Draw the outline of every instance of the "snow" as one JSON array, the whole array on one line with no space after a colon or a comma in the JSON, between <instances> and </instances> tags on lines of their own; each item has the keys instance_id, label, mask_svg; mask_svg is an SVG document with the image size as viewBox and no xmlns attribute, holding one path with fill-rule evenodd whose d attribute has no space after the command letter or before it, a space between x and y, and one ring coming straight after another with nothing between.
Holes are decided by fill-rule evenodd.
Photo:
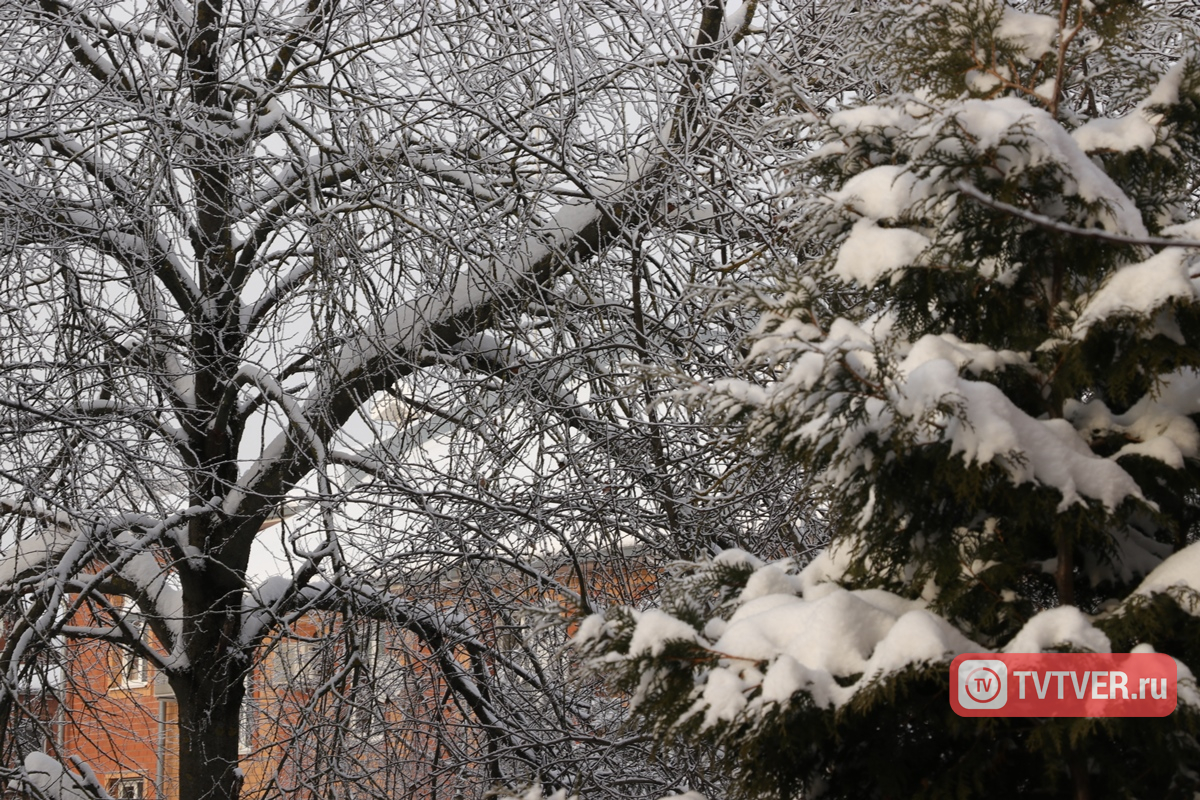
<instances>
[{"instance_id":1,"label":"snow","mask_svg":"<svg viewBox=\"0 0 1200 800\"><path fill-rule=\"evenodd\" d=\"M270 469L292 443L291 432L287 431L279 434L264 447L259 455L239 478L236 486L227 492L222 502L222 510L228 514L236 514L257 480L264 474L268 473Z\"/></svg>"},{"instance_id":2,"label":"snow","mask_svg":"<svg viewBox=\"0 0 1200 800\"><path fill-rule=\"evenodd\" d=\"M1163 593L1176 588L1196 592L1200 591L1200 541L1191 544L1167 558L1146 577L1131 596L1148 596L1158 593ZM1200 613L1196 603L1184 603L1192 613Z\"/></svg>"},{"instance_id":3,"label":"snow","mask_svg":"<svg viewBox=\"0 0 1200 800\"><path fill-rule=\"evenodd\" d=\"M754 597L740 604L724 626L706 626L721 633L710 646L697 639L697 643L719 657L717 667L699 673L692 706L681 721L700 716L702 728L762 714L772 706L787 704L799 692L805 693L818 708L841 708L880 680L914 665L947 664L960 653L989 651L966 637L949 622L925 608L922 601L907 599L881 589L849 590L815 577L838 571L830 565L845 558L837 555L810 563L807 576L790 583L779 579L790 570L790 560L763 565L757 572L767 575L760 583L781 588L775 593L750 592ZM1101 653L1111 652L1111 641L1076 606L1062 606L1042 611L1030 619L1002 650L1008 653L1035 653L1062 648ZM683 627L694 636L691 627L661 612L648 626L656 635L644 634L638 646L631 646L628 658L636 658L650 649L649 639L685 638ZM1190 569L1193 579L1200 568L1200 545L1193 545ZM637 627L641 628L648 612L643 612ZM653 681L653 669L642 677Z\"/></svg>"},{"instance_id":4,"label":"snow","mask_svg":"<svg viewBox=\"0 0 1200 800\"><path fill-rule=\"evenodd\" d=\"M951 452L962 456L967 463L1000 463L1015 484L1035 482L1058 490L1062 494L1059 511L1088 499L1097 500L1112 510L1128 497L1142 499L1141 491L1130 475L1114 462L1094 455L1065 420L1037 420L1024 413L994 384L960 378L956 364L944 359L933 359L911 370L906 380L896 388L894 403L898 412L909 419L924 420L941 402L950 401L957 405L958 413L949 416L927 433L951 444Z\"/></svg>"},{"instance_id":5,"label":"snow","mask_svg":"<svg viewBox=\"0 0 1200 800\"><path fill-rule=\"evenodd\" d=\"M747 19L747 15L753 4L753 0L735 0L726 6L723 21L724 29L727 34L736 34L745 26Z\"/></svg>"},{"instance_id":6,"label":"snow","mask_svg":"<svg viewBox=\"0 0 1200 800\"><path fill-rule=\"evenodd\" d=\"M1178 104L1180 91L1187 60L1181 59L1174 64L1160 79L1150 94L1140 105L1144 107L1169 106Z\"/></svg>"},{"instance_id":7,"label":"snow","mask_svg":"<svg viewBox=\"0 0 1200 800\"><path fill-rule=\"evenodd\" d=\"M239 368L234 379L236 383L251 383L265 396L272 400L283 410L290 425L288 433L293 435L298 434L301 438L301 442L311 449L319 467L327 463L327 455L323 439L317 434L307 416L304 404L286 392L282 386L271 373L255 364L243 363ZM323 473L318 468L318 481Z\"/></svg>"},{"instance_id":8,"label":"snow","mask_svg":"<svg viewBox=\"0 0 1200 800\"><path fill-rule=\"evenodd\" d=\"M1088 441L1113 436L1132 440L1112 456L1113 460L1129 455L1141 455L1157 459L1177 469L1184 468L1184 460L1200 458L1200 431L1189 415L1200 413L1200 374L1193 370L1185 370L1165 377L1156 392L1146 395L1122 415L1114 415L1102 401L1094 400L1084 403L1070 401L1064 405L1064 414Z\"/></svg>"},{"instance_id":9,"label":"snow","mask_svg":"<svg viewBox=\"0 0 1200 800\"><path fill-rule=\"evenodd\" d=\"M839 250L832 272L846 282L854 282L870 289L882 278L902 268L912 265L931 242L927 237L915 231L904 228L881 228L871 219L860 219L853 226L849 235Z\"/></svg>"},{"instance_id":10,"label":"snow","mask_svg":"<svg viewBox=\"0 0 1200 800\"><path fill-rule=\"evenodd\" d=\"M1018 97L1001 97L989 100L969 99L951 104L933 115L925 108L920 118L892 106L867 106L836 112L828 122L842 137L871 136L874 129L900 136L918 165L934 149L961 148L966 140L979 152L991 151L992 168L1007 178L1052 165L1062 177L1064 194L1077 196L1091 206L1090 218L1074 221L1085 226L1096 224L1111 232L1136 237L1149 235L1136 206L1084 150L1152 145L1155 137L1151 119L1142 108L1119 120L1096 120L1070 134L1047 112ZM936 235L932 230L917 230L896 224L907 217L919 218L951 212L951 203L930 204L933 199L954 196L951 173L938 167L918 177L910 167L885 163L860 172L827 196L828 205L856 217L831 266L831 273L843 281L870 288L884 278L917 263ZM1000 28L1025 44L1027 54L1043 51L1057 34L1057 21L1049 17L1008 11ZM819 153L829 155L832 151L826 146Z\"/></svg>"},{"instance_id":11,"label":"snow","mask_svg":"<svg viewBox=\"0 0 1200 800\"><path fill-rule=\"evenodd\" d=\"M690 716L701 715L704 728L748 714L758 714L771 704L787 702L797 691L807 691L820 707L842 706L873 681L913 664L948 661L958 654L980 649L918 602L878 589L850 591L828 581L848 556L848 548L823 552L797 576L789 560L759 566L728 622L715 619L705 629L716 637L710 646L689 625L661 611L635 612L635 629L627 655L609 654L605 661L659 654L667 640L690 640L720 656L719 665L701 675ZM585 620L575 638L577 642L599 637L607 623L598 615ZM653 681L654 669L643 674L643 684ZM741 552L725 558L741 562Z\"/></svg>"},{"instance_id":12,"label":"snow","mask_svg":"<svg viewBox=\"0 0 1200 800\"><path fill-rule=\"evenodd\" d=\"M848 675L861 671L872 649L896 620L873 605L842 589L810 602L791 595L775 595L756 599L740 607L730 620L726 631L714 645L714 650L754 661L768 660L785 653L810 667L823 669L833 674Z\"/></svg>"},{"instance_id":13,"label":"snow","mask_svg":"<svg viewBox=\"0 0 1200 800\"><path fill-rule=\"evenodd\" d=\"M717 384L723 392L747 405L763 405L771 401L771 394L786 393L797 389L808 392L822 379L831 357L843 359L855 368L871 374L875 369L874 352L876 338L886 338L891 325L891 317L884 316L866 321L862 326L840 317L833 321L823 341L810 341L810 330L803 327L799 329L781 326L776 332L762 337L752 350L751 357L756 359L772 352L773 360L785 361L789 356L794 359L779 384L768 390L743 381L727 381Z\"/></svg>"},{"instance_id":14,"label":"snow","mask_svg":"<svg viewBox=\"0 0 1200 800\"><path fill-rule=\"evenodd\" d=\"M579 800L578 796L574 795L568 796L565 789L560 789L549 795L544 795L543 790L541 786L533 786L516 795L501 795L497 800Z\"/></svg>"},{"instance_id":15,"label":"snow","mask_svg":"<svg viewBox=\"0 0 1200 800\"><path fill-rule=\"evenodd\" d=\"M760 699L763 704L785 704L798 691L812 691L812 687L821 677L819 673L815 675L805 666L790 655L784 654L779 656L771 666L762 681Z\"/></svg>"},{"instance_id":16,"label":"snow","mask_svg":"<svg viewBox=\"0 0 1200 800\"><path fill-rule=\"evenodd\" d=\"M761 406L767 402L769 395L763 388L743 380L731 379L722 379L713 382L712 387L714 391L729 398L740 406Z\"/></svg>"},{"instance_id":17,"label":"snow","mask_svg":"<svg viewBox=\"0 0 1200 800\"><path fill-rule=\"evenodd\" d=\"M972 69L965 74L965 82L969 89L977 93L984 94L988 93L1002 85L1001 78L991 74Z\"/></svg>"},{"instance_id":18,"label":"snow","mask_svg":"<svg viewBox=\"0 0 1200 800\"><path fill-rule=\"evenodd\" d=\"M1133 314L1146 317L1172 300L1194 301L1197 296L1189 275L1188 267L1193 259L1183 248L1168 247L1144 261L1124 266L1113 273L1105 283L1088 301L1072 328L1072 335L1078 339L1083 339L1092 326L1119 314Z\"/></svg>"},{"instance_id":19,"label":"snow","mask_svg":"<svg viewBox=\"0 0 1200 800\"><path fill-rule=\"evenodd\" d=\"M89 781L84 777L64 768L60 762L42 752L34 751L25 756L23 778L36 789L38 796L54 800L94 800L108 798L107 793L100 787L91 785L94 781ZM20 788L19 782L13 781L12 788Z\"/></svg>"},{"instance_id":20,"label":"snow","mask_svg":"<svg viewBox=\"0 0 1200 800\"><path fill-rule=\"evenodd\" d=\"M800 572L799 577L800 591L805 597L814 598L827 589L832 590L838 588L836 583L843 578L852 563L853 547L845 538L821 550Z\"/></svg>"},{"instance_id":21,"label":"snow","mask_svg":"<svg viewBox=\"0 0 1200 800\"><path fill-rule=\"evenodd\" d=\"M719 553L713 560L713 564L735 566L747 566L756 569L764 566L764 562L760 559L752 554L740 548L728 548Z\"/></svg>"},{"instance_id":22,"label":"snow","mask_svg":"<svg viewBox=\"0 0 1200 800\"><path fill-rule=\"evenodd\" d=\"M1101 168L1091 160L1067 131L1046 111L1016 97L1000 97L989 100L970 99L951 105L944 111L911 131L914 157L920 158L943 141L948 133L947 123L959 129L952 134L959 139L969 139L979 151L994 149L994 166L1005 178L1050 164L1057 165L1063 174L1065 194L1078 196L1086 202L1101 204L1094 219L1108 231L1142 238L1148 234L1136 206Z\"/></svg>"},{"instance_id":23,"label":"snow","mask_svg":"<svg viewBox=\"0 0 1200 800\"><path fill-rule=\"evenodd\" d=\"M1025 59L1031 62L1035 62L1054 49L1058 34L1058 21L1052 16L1022 12L1006 7L1000 21L995 30L996 37L1009 42L1019 47Z\"/></svg>"},{"instance_id":24,"label":"snow","mask_svg":"<svg viewBox=\"0 0 1200 800\"><path fill-rule=\"evenodd\" d=\"M1184 222L1164 227L1162 230L1163 236L1189 240L1193 243L1200 239L1200 219L1195 219Z\"/></svg>"},{"instance_id":25,"label":"snow","mask_svg":"<svg viewBox=\"0 0 1200 800\"><path fill-rule=\"evenodd\" d=\"M965 342L952 334L945 333L925 335L912 345L904 359L899 363L899 373L910 375L917 367L934 360L945 360L954 364L956 368L978 375L1010 366L1029 367L1029 357L1011 350L996 351L981 344Z\"/></svg>"},{"instance_id":26,"label":"snow","mask_svg":"<svg viewBox=\"0 0 1200 800\"><path fill-rule=\"evenodd\" d=\"M382 322L346 344L339 353L331 378L351 375L386 353L410 352L417 348L430 326L473 307L478 307L517 288L546 262L565 255L570 248L582 242L581 232L600 221L602 211L597 203L577 203L563 206L556 215L553 224L536 234L532 234L508 256L479 266L461 277L448 297L427 296L399 305L385 316Z\"/></svg>"},{"instance_id":27,"label":"snow","mask_svg":"<svg viewBox=\"0 0 1200 800\"><path fill-rule=\"evenodd\" d=\"M716 669L707 677L701 698L704 710L704 720L701 728L708 729L719 721L733 721L747 705L747 700L743 693L753 685L744 675L728 669Z\"/></svg>"},{"instance_id":28,"label":"snow","mask_svg":"<svg viewBox=\"0 0 1200 800\"><path fill-rule=\"evenodd\" d=\"M601 614L591 614L583 619L572 639L578 646L588 642L599 639L604 631L606 624L606 618Z\"/></svg>"},{"instance_id":29,"label":"snow","mask_svg":"<svg viewBox=\"0 0 1200 800\"><path fill-rule=\"evenodd\" d=\"M431 326L474 308L480 308L521 288L532 278L549 269L556 260L565 259L585 242L585 233L602 220L604 212L600 203L618 200L635 190L658 164L659 153L651 151L638 151L629 157L625 170L596 179L591 188L592 201L566 203L556 212L552 221L527 236L509 252L471 266L453 281L454 288L448 295L428 295L400 304L341 348L331 369L320 376L316 400L322 400L338 383L353 376L386 354L396 356L418 350ZM258 473L238 482L240 486L251 486Z\"/></svg>"},{"instance_id":30,"label":"snow","mask_svg":"<svg viewBox=\"0 0 1200 800\"><path fill-rule=\"evenodd\" d=\"M828 118L828 124L843 135L874 128L885 129L891 128L898 132L912 127L914 121L909 115L899 109L886 106L863 105L859 107L836 112Z\"/></svg>"},{"instance_id":31,"label":"snow","mask_svg":"<svg viewBox=\"0 0 1200 800\"><path fill-rule=\"evenodd\" d=\"M636 625L629 648L630 655L638 655L648 652L651 656L661 654L668 641L678 640L687 641L696 641L697 633L690 625L657 609L651 609L635 613Z\"/></svg>"},{"instance_id":32,"label":"snow","mask_svg":"<svg viewBox=\"0 0 1200 800\"><path fill-rule=\"evenodd\" d=\"M261 139L269 135L284 119L287 111L277 99L271 97L266 99L263 105L254 116L243 118L237 118L230 122L212 126L211 135L236 141L243 141L253 135Z\"/></svg>"},{"instance_id":33,"label":"snow","mask_svg":"<svg viewBox=\"0 0 1200 800\"><path fill-rule=\"evenodd\" d=\"M243 608L270 608L293 587L295 581L293 577L285 575L277 575L264 578L253 593L243 599Z\"/></svg>"},{"instance_id":34,"label":"snow","mask_svg":"<svg viewBox=\"0 0 1200 800\"><path fill-rule=\"evenodd\" d=\"M483 331L465 339L451 347L452 352L473 356L501 364L510 364L520 358L523 354L521 347L512 341L502 342L493 331Z\"/></svg>"},{"instance_id":35,"label":"snow","mask_svg":"<svg viewBox=\"0 0 1200 800\"><path fill-rule=\"evenodd\" d=\"M1105 634L1093 626L1087 617L1076 606L1061 606L1040 612L1028 621L1018 633L1004 648L1005 653L1041 653L1053 648L1068 646L1078 650L1100 653L1111 653L1111 643Z\"/></svg>"},{"instance_id":36,"label":"snow","mask_svg":"<svg viewBox=\"0 0 1200 800\"><path fill-rule=\"evenodd\" d=\"M1200 709L1200 694L1197 690L1197 682L1194 674L1188 666L1178 659L1174 659L1177 667L1177 697L1179 702L1187 704ZM1146 642L1133 647L1131 653L1152 653L1156 652L1155 648Z\"/></svg>"},{"instance_id":37,"label":"snow","mask_svg":"<svg viewBox=\"0 0 1200 800\"><path fill-rule=\"evenodd\" d=\"M429 146L410 141L409 146L405 153L405 159L410 165L435 176L440 180L450 181L466 189L477 199L490 202L502 199L502 195L497 191L495 179L491 176L475 171L469 171L453 165L449 162L428 153L422 155L421 150L430 151Z\"/></svg>"},{"instance_id":38,"label":"snow","mask_svg":"<svg viewBox=\"0 0 1200 800\"><path fill-rule=\"evenodd\" d=\"M1136 442L1124 446L1113 458L1119 458L1126 455L1137 455L1158 460L1176 469L1182 469L1184 465L1183 453L1177 445L1169 438L1165 436L1157 436L1142 442Z\"/></svg>"},{"instance_id":39,"label":"snow","mask_svg":"<svg viewBox=\"0 0 1200 800\"><path fill-rule=\"evenodd\" d=\"M864 676L860 683L889 675L913 664L942 661L947 653L967 652L977 646L941 617L922 609L906 612L898 618L883 640L878 643L864 670Z\"/></svg>"},{"instance_id":40,"label":"snow","mask_svg":"<svg viewBox=\"0 0 1200 800\"><path fill-rule=\"evenodd\" d=\"M915 663L946 661L959 653L979 649L944 620L924 609L919 601L908 600L882 590L850 591L832 584L810 580L806 582L815 590L800 596L789 592L759 596L739 606L711 650L721 655L720 667L709 672L692 713L704 713L704 726L733 719L747 709L756 713L768 704L786 702L796 691L807 691L819 707L844 706L857 692L879 678ZM773 573L785 568L783 563L764 566L761 570ZM836 680L858 675L855 681L844 687ZM747 695L758 686L762 691L751 700ZM767 662L765 676L755 665ZM780 583L774 573L766 583Z\"/></svg>"},{"instance_id":41,"label":"snow","mask_svg":"<svg viewBox=\"0 0 1200 800\"><path fill-rule=\"evenodd\" d=\"M1156 141L1156 128L1139 109L1119 118L1099 118L1089 121L1071 133L1080 148L1087 152L1106 151L1125 152L1150 149Z\"/></svg>"},{"instance_id":42,"label":"snow","mask_svg":"<svg viewBox=\"0 0 1200 800\"><path fill-rule=\"evenodd\" d=\"M183 0L171 0L169 5L175 17L178 21L182 29L190 29L194 22L193 10L191 5Z\"/></svg>"},{"instance_id":43,"label":"snow","mask_svg":"<svg viewBox=\"0 0 1200 800\"><path fill-rule=\"evenodd\" d=\"M903 434L916 446L943 441L967 463L1001 465L1015 484L1038 483L1061 492L1060 509L1094 500L1111 510L1130 498L1145 500L1134 479L1116 462L1096 455L1068 421L1035 419L1020 409L996 385L969 377L1002 368L1029 368L1028 355L1011 351L996 351L947 335L927 336L908 346L894 342L892 317L885 313L859 324L840 318L831 323L824 340L810 341L789 334L761 336L755 352L787 364L777 381L762 387L743 381L723 381L713 386L727 398L727 408L737 410L747 405L785 408L788 415L803 415L804 422L789 430L786 441L836 449L830 468L816 477L826 485L840 486L874 458L870 436L886 439ZM1197 448L1194 425L1175 409L1146 406L1136 406L1126 421L1131 430L1167 438L1189 454ZM827 404L839 402L838 395L814 389L839 385L849 372L871 388L871 395L862 402L862 415L848 428L832 425ZM876 363L881 354L896 360L886 369ZM865 525L872 516L869 502L859 521ZM1157 442L1155 453L1165 449L1165 442ZM1170 402L1182 401L1172 393Z\"/></svg>"},{"instance_id":44,"label":"snow","mask_svg":"<svg viewBox=\"0 0 1200 800\"><path fill-rule=\"evenodd\" d=\"M1178 659L1174 659L1177 667L1177 698L1179 703L1183 703L1191 706L1195 709L1200 709L1200 694L1197 690L1197 682L1194 674L1188 666Z\"/></svg>"},{"instance_id":45,"label":"snow","mask_svg":"<svg viewBox=\"0 0 1200 800\"><path fill-rule=\"evenodd\" d=\"M0 585L9 585L27 571L42 566L47 562L63 554L78 539L78 533L55 526L42 532L17 541L0 556Z\"/></svg>"},{"instance_id":46,"label":"snow","mask_svg":"<svg viewBox=\"0 0 1200 800\"><path fill-rule=\"evenodd\" d=\"M143 550L133 554L121 565L119 571L122 576L135 584L148 602L153 603L153 608L147 610L163 620L167 627L178 636L182 630L182 594L178 589L169 585L170 571L158 563L157 559L150 553ZM131 549L140 544L130 534L124 533L117 537L119 543Z\"/></svg>"},{"instance_id":47,"label":"snow","mask_svg":"<svg viewBox=\"0 0 1200 800\"><path fill-rule=\"evenodd\" d=\"M909 170L900 165L883 165L865 171L851 177L840 190L831 194L830 198L835 204L847 206L856 213L873 220L892 219L900 217L915 202L924 198L927 193L923 186Z\"/></svg>"},{"instance_id":48,"label":"snow","mask_svg":"<svg viewBox=\"0 0 1200 800\"><path fill-rule=\"evenodd\" d=\"M741 604L770 594L793 593L802 590L803 586L798 575L789 574L783 566L771 564L758 568L748 581L738 598Z\"/></svg>"},{"instance_id":49,"label":"snow","mask_svg":"<svg viewBox=\"0 0 1200 800\"><path fill-rule=\"evenodd\" d=\"M1179 103L1179 92L1183 73L1184 61L1179 61L1161 78L1149 95L1125 115L1118 118L1100 118L1089 121L1074 131L1072 135L1081 148L1088 152L1107 150L1117 152L1129 152L1135 150L1148 150L1154 146L1157 140L1158 128L1162 121L1162 115L1154 109Z\"/></svg>"}]
</instances>

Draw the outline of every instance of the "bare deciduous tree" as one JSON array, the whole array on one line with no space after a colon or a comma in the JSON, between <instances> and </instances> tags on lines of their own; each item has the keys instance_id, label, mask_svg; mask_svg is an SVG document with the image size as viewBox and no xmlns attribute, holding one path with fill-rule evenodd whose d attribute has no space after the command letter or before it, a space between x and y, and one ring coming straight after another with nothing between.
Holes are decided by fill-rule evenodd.
<instances>
[{"instance_id":1,"label":"bare deciduous tree","mask_svg":"<svg viewBox=\"0 0 1200 800\"><path fill-rule=\"evenodd\" d=\"M682 772L653 766L638 741L613 732L610 699L569 681L555 649L531 634L542 604L634 600L652 589L647 567L753 538L759 543L814 535L800 480L761 462L735 460L682 410L658 406L653 371L686 362L692 374L727 369L724 344L746 329L737 309L713 310L688 285L741 271L747 255L770 247L753 166L772 157L757 123L763 58L785 65L828 40L799 35L832 11L686 0L641 4L579 0L561 4L330 0L275 3L12 0L0 8L0 490L5 691L0 713L13 724L27 717L30 688L70 680L71 665L49 664L77 642L99 640L148 660L178 699L179 797L235 799L242 790L238 745L248 688L286 752L276 773L254 785L262 792L426 797L431 786L478 793L494 785L604 786L617 797L677 785ZM328 661L294 713L264 708L270 660L304 638ZM357 633L360 620L383 624L408 653L372 661ZM283 576L258 581L251 559L271 542ZM372 783L364 751L393 760L394 772Z\"/></svg>"}]
</instances>

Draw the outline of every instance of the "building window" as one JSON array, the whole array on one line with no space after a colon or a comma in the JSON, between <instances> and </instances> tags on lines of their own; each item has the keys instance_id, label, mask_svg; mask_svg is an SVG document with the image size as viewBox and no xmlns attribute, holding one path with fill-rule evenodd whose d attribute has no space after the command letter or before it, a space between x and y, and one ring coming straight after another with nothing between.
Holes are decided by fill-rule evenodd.
<instances>
[{"instance_id":1,"label":"building window","mask_svg":"<svg viewBox=\"0 0 1200 800\"><path fill-rule=\"evenodd\" d=\"M268 668L265 673L269 685L295 691L308 692L318 688L335 674L337 664L333 661L337 655L329 640L299 639L283 639L276 645Z\"/></svg>"},{"instance_id":2,"label":"building window","mask_svg":"<svg viewBox=\"0 0 1200 800\"><path fill-rule=\"evenodd\" d=\"M149 663L147 659L127 652L122 652L122 685L128 688L138 688L145 687L149 681Z\"/></svg>"},{"instance_id":3,"label":"building window","mask_svg":"<svg viewBox=\"0 0 1200 800\"><path fill-rule=\"evenodd\" d=\"M148 685L150 678L150 666L148 660L127 649L120 649L118 653L120 673L120 686L127 688L140 688ZM139 643L145 643L146 639L147 628L144 618L135 608L126 612L124 622L127 627L132 630Z\"/></svg>"},{"instance_id":4,"label":"building window","mask_svg":"<svg viewBox=\"0 0 1200 800\"><path fill-rule=\"evenodd\" d=\"M46 723L25 713L21 713L16 716L15 721L11 722L12 728L11 736L15 745L17 753L22 757L26 756L32 752L45 750L47 741L46 728Z\"/></svg>"},{"instance_id":5,"label":"building window","mask_svg":"<svg viewBox=\"0 0 1200 800\"><path fill-rule=\"evenodd\" d=\"M377 716L379 712L378 700L372 691L369 682L354 689L347 699L349 710L347 718L349 732L363 742L375 739L382 733L382 725Z\"/></svg>"},{"instance_id":6,"label":"building window","mask_svg":"<svg viewBox=\"0 0 1200 800\"><path fill-rule=\"evenodd\" d=\"M275 650L273 667L271 671L271 683L276 686L290 688L296 690L309 690L321 684L321 663L314 643L306 640L287 639L280 642Z\"/></svg>"},{"instance_id":7,"label":"building window","mask_svg":"<svg viewBox=\"0 0 1200 800\"><path fill-rule=\"evenodd\" d=\"M257 716L254 700L251 692L247 692L242 704L240 711L238 738L238 750L241 755L249 754L252 750Z\"/></svg>"},{"instance_id":8,"label":"building window","mask_svg":"<svg viewBox=\"0 0 1200 800\"><path fill-rule=\"evenodd\" d=\"M144 800L145 796L144 791L144 781L138 777L134 779L119 779L112 782L110 786L110 793L114 800Z\"/></svg>"}]
</instances>

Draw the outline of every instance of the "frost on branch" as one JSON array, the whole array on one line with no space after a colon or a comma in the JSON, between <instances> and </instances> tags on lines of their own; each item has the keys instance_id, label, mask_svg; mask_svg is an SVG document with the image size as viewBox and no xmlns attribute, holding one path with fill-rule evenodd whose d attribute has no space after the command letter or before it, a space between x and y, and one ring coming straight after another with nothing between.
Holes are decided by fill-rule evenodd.
<instances>
[{"instance_id":1,"label":"frost on branch","mask_svg":"<svg viewBox=\"0 0 1200 800\"><path fill-rule=\"evenodd\" d=\"M164 773L185 800L231 800L272 791L379 797L470 794L531 783L618 798L664 794L687 767L650 761L643 740L617 731L618 699L575 686L549 632L527 635L547 603L645 592L641 566L626 571L624 546L636 538L667 559L705 547L731 521L752 531L761 510L802 506L785 471L700 509L689 501L707 486L767 475L754 462L732 462L686 411L661 415L648 380L624 367L631 358L657 369L728 361L715 345L745 330L741 311L712 322L683 291L704 261L744 262L765 218L753 130L764 108L750 99L748 66L766 60L791 11L755 13L758 6L675 0L620 12L585 3L546 7L501 1L463 10L436 3L51 1L0 3L5 108L0 145L0 593L4 602L0 734L30 717L22 692L72 648L143 659L179 701ZM311 690L277 736L252 736L260 769L239 770L239 730L280 650L321 645L329 671L316 676L278 675ZM126 754L100 736L104 706L73 701L99 688L70 673L59 748L71 753L79 740L101 773ZM387 683L361 645L383 639L406 650L404 691L378 691ZM0 736L0 767L17 773L25 743ZM386 393L405 412L372 419L368 412ZM390 635L364 640L367 620Z\"/></svg>"}]
</instances>

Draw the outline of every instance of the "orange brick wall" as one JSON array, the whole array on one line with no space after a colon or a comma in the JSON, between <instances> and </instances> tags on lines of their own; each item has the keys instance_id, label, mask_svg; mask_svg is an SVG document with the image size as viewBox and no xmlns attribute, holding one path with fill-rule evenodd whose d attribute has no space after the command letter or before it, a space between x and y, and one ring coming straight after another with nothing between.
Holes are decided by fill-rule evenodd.
<instances>
[{"instance_id":1,"label":"orange brick wall","mask_svg":"<svg viewBox=\"0 0 1200 800\"><path fill-rule=\"evenodd\" d=\"M141 780L146 800L176 800L178 764L177 707L163 683L156 694L155 672L151 666L146 685L132 686L122 677L122 652L107 643L70 643L66 655L68 679L63 699L66 723L61 729L59 757L79 756L110 791L118 780ZM411 634L393 631L384 648L405 677L399 694L389 700L392 718L385 733L361 742L357 766L365 772L387 759L391 768L381 795L418 800L426 796L431 783L452 790L453 775L439 776L438 754L456 746L459 761L479 744L460 708L447 700L447 686L429 660L430 652ZM293 686L279 680L280 664L287 647L276 641L249 683L248 698L253 704L253 730L243 763L246 798L283 793L312 797L321 795L311 773L321 772L323 742L348 713L344 685L330 697L313 699L310 686ZM593 603L598 596L609 602L634 602L652 593L659 572L618 560L612 564L582 564ZM318 613L302 620L292 633L335 643L343 632L338 616ZM455 608L476 621L485 640L502 634L485 609L460 588ZM555 576L573 591L579 586L579 573L565 568ZM442 741L428 723L440 719L443 730L456 730L456 742ZM511 601L536 599L537 590L513 587ZM336 644L331 652L335 668L345 664L345 656ZM465 653L455 652L452 657L465 663Z\"/></svg>"}]
</instances>

